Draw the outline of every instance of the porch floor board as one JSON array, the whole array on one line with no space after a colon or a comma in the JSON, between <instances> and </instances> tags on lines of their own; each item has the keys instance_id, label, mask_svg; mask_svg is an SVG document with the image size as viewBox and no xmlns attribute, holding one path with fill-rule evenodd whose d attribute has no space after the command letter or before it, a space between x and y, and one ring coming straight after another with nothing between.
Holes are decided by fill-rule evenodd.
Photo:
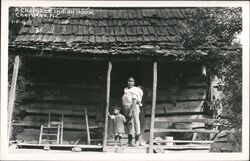
<instances>
[{"instance_id":1,"label":"porch floor board","mask_svg":"<svg viewBox=\"0 0 250 161\"><path fill-rule=\"evenodd\" d=\"M69 145L61 144L57 145L53 144L32 144L20 143L16 145L19 148L36 149L43 149L44 147L48 147L52 150L70 150L75 147L81 148L82 151L102 151L102 146L100 145Z\"/></svg>"},{"instance_id":2,"label":"porch floor board","mask_svg":"<svg viewBox=\"0 0 250 161\"><path fill-rule=\"evenodd\" d=\"M110 153L148 153L148 148L149 146L147 145L143 146L133 147L125 145L121 146L107 146L107 152Z\"/></svg>"},{"instance_id":3,"label":"porch floor board","mask_svg":"<svg viewBox=\"0 0 250 161\"><path fill-rule=\"evenodd\" d=\"M16 144L17 149L14 151L18 151L22 149L38 149L42 150L46 147L50 147L51 152L58 150L63 151L71 151L73 147L74 148L76 147L81 148L81 152L102 152L102 148L104 148L100 145L63 145L43 144L34 144L18 143L20 144ZM181 152L179 153L198 152L202 152L206 153L209 152L209 145L198 145L191 144L187 145L176 145L172 146L160 145L155 145L153 150L157 153L176 153ZM140 146L136 147L132 147L127 145L119 146L108 145L107 148L107 153L148 153L148 151L149 145Z\"/></svg>"}]
</instances>

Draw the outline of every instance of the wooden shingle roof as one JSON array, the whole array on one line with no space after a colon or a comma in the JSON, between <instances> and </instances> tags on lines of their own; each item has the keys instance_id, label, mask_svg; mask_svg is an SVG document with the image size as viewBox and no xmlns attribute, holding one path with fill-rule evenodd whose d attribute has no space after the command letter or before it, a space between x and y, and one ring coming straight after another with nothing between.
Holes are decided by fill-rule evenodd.
<instances>
[{"instance_id":1,"label":"wooden shingle roof","mask_svg":"<svg viewBox=\"0 0 250 161\"><path fill-rule=\"evenodd\" d=\"M31 19L24 24L20 31L18 36L12 45L12 47L19 48L34 48L46 50L76 51L84 53L88 52L97 53L118 53L127 54L139 52L140 46L143 45L157 45L164 53L164 49L175 48L181 47L180 45L177 33L181 31L181 27L177 24L185 19L186 15L190 12L190 8L110 8L93 8L89 9L83 8L64 8L66 9L75 10L72 12L58 15L54 17L46 18L36 17ZM82 10L84 9L90 11L89 14L74 14L78 10ZM52 8L52 10L56 10L59 8Z\"/></svg>"}]
</instances>

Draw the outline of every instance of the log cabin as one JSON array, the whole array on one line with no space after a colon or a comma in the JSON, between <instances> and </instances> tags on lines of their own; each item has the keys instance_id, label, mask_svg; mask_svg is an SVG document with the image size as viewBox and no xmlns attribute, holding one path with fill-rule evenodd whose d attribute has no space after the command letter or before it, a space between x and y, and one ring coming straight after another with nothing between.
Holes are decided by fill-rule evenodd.
<instances>
[{"instance_id":1,"label":"log cabin","mask_svg":"<svg viewBox=\"0 0 250 161\"><path fill-rule=\"evenodd\" d=\"M141 111L142 138L149 147L149 152L153 151L154 140L171 137L175 140L205 140L207 132L212 129L205 129L205 123L200 120L211 118L208 103L211 99L211 91L217 90L212 85L212 80L205 67L203 59L206 55L205 51L187 49L182 46L181 39L178 33L182 31L179 23L184 22L187 16L195 8L51 8L52 11L67 10L73 12L62 12L56 16L38 17L31 17L22 25L19 33L9 45L9 82L10 86L9 93L9 132L10 140L16 140L19 144L40 145L41 125L46 126L52 119L59 120L63 119L63 134L60 144L74 147L78 145L96 145L101 146L102 150L106 152L114 137L113 130L113 123L106 114L115 106L121 106L121 97L129 76L134 76L137 85L142 86L144 92L142 113ZM194 55L200 59L191 60ZM80 10L77 15L74 10ZM81 15L81 11L88 11ZM190 123L191 118L196 121ZM49 144L58 144L53 141ZM178 122L174 122L175 118Z\"/></svg>"}]
</instances>

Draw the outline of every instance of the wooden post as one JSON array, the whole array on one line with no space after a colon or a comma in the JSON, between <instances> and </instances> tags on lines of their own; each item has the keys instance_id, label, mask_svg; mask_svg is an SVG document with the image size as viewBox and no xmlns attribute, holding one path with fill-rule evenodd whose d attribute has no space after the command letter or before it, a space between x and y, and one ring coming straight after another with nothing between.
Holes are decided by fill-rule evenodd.
<instances>
[{"instance_id":1,"label":"wooden post","mask_svg":"<svg viewBox=\"0 0 250 161\"><path fill-rule=\"evenodd\" d=\"M104 134L103 139L103 151L106 152L107 150L106 143L107 145L107 139L108 135L107 137L108 127L108 114L109 110L110 94L110 89L111 75L112 67L112 63L109 61L108 65L107 78L106 94L106 103L105 118Z\"/></svg>"},{"instance_id":2,"label":"wooden post","mask_svg":"<svg viewBox=\"0 0 250 161\"><path fill-rule=\"evenodd\" d=\"M152 103L151 119L150 124L150 131L149 146L149 153L153 153L153 141L154 125L155 113L156 103L156 99L157 83L157 62L155 61L153 65L153 88Z\"/></svg>"},{"instance_id":3,"label":"wooden post","mask_svg":"<svg viewBox=\"0 0 250 161\"><path fill-rule=\"evenodd\" d=\"M85 119L86 125L87 139L87 143L89 146L91 142L90 139L90 133L88 119L88 115L86 107L85 109Z\"/></svg>"},{"instance_id":4,"label":"wooden post","mask_svg":"<svg viewBox=\"0 0 250 161\"><path fill-rule=\"evenodd\" d=\"M17 80L19 67L20 61L19 55L18 54L15 58L13 71L12 80L9 96L8 105L8 137L9 141L10 141L12 134L12 125L11 125L13 113L14 106L15 100L15 96Z\"/></svg>"}]
</instances>

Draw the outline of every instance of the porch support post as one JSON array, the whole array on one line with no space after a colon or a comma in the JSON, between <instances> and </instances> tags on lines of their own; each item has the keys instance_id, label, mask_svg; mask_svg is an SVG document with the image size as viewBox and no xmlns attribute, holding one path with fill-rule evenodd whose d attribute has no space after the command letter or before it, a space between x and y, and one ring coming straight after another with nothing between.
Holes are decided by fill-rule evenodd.
<instances>
[{"instance_id":1,"label":"porch support post","mask_svg":"<svg viewBox=\"0 0 250 161\"><path fill-rule=\"evenodd\" d=\"M151 119L150 124L150 131L149 146L149 153L153 153L153 141L154 127L155 113L156 103L156 99L157 83L157 63L158 62L154 61L153 66L153 88L152 103Z\"/></svg>"},{"instance_id":2,"label":"porch support post","mask_svg":"<svg viewBox=\"0 0 250 161\"><path fill-rule=\"evenodd\" d=\"M106 152L107 150L107 145L106 147L107 142L108 124L108 114L109 110L110 98L110 86L111 78L112 64L110 60L108 64L107 78L106 93L106 104L105 119L104 133L103 140L103 151Z\"/></svg>"},{"instance_id":3,"label":"porch support post","mask_svg":"<svg viewBox=\"0 0 250 161\"><path fill-rule=\"evenodd\" d=\"M10 141L12 133L12 124L11 126L13 111L15 102L16 90L17 79L19 67L20 61L19 55L18 55L15 57L14 64L12 79L11 85L8 101L8 140Z\"/></svg>"}]
</instances>

